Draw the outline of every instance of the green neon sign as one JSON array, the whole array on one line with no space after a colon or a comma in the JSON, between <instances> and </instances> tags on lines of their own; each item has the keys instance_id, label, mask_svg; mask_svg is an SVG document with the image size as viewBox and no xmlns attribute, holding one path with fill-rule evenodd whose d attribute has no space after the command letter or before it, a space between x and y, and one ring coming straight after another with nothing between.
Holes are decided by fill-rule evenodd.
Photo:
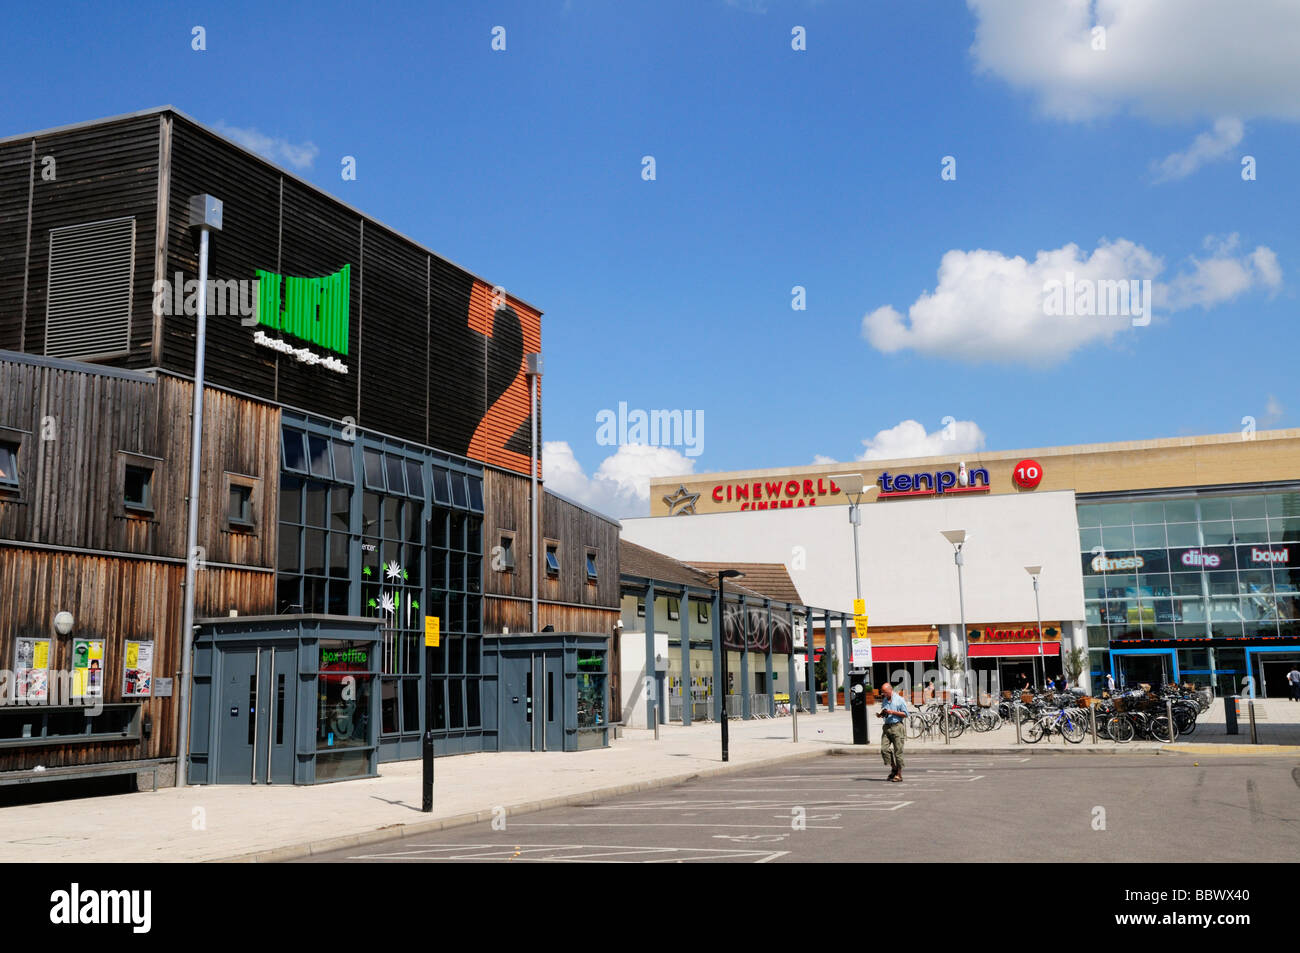
<instances>
[{"instance_id":1,"label":"green neon sign","mask_svg":"<svg viewBox=\"0 0 1300 953\"><path fill-rule=\"evenodd\" d=\"M321 665L336 664L368 664L368 651L363 649L353 648L342 650L321 649Z\"/></svg>"},{"instance_id":2,"label":"green neon sign","mask_svg":"<svg viewBox=\"0 0 1300 953\"><path fill-rule=\"evenodd\" d=\"M350 294L350 265L344 265L338 272L324 277L308 278L281 275L262 270L256 270L258 284L258 323L346 356L348 352Z\"/></svg>"}]
</instances>

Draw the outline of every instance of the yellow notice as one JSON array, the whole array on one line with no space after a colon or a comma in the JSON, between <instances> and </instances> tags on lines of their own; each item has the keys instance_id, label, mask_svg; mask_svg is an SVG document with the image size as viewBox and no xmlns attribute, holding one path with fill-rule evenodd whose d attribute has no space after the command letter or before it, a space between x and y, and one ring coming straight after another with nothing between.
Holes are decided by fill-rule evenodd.
<instances>
[{"instance_id":1,"label":"yellow notice","mask_svg":"<svg viewBox=\"0 0 1300 953\"><path fill-rule=\"evenodd\" d=\"M427 616L425 620L425 647L434 648L440 647L440 617Z\"/></svg>"}]
</instances>

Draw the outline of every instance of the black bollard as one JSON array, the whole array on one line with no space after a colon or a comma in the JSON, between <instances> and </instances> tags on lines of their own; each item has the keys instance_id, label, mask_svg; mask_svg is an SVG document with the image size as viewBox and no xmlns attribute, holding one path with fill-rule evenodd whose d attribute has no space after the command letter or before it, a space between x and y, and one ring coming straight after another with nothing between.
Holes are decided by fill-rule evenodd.
<instances>
[{"instance_id":1,"label":"black bollard","mask_svg":"<svg viewBox=\"0 0 1300 953\"><path fill-rule=\"evenodd\" d=\"M422 812L431 813L433 809L434 767L434 739L432 730L426 730L423 739L423 795Z\"/></svg>"}]
</instances>

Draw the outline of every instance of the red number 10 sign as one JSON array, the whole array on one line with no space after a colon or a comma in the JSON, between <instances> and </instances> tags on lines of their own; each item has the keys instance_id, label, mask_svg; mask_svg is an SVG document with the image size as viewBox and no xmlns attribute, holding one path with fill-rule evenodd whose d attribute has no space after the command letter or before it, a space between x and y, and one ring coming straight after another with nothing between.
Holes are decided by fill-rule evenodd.
<instances>
[{"instance_id":1,"label":"red number 10 sign","mask_svg":"<svg viewBox=\"0 0 1300 953\"><path fill-rule=\"evenodd\" d=\"M1017 464L1013 472L1013 482L1022 489L1032 489L1038 486L1042 478L1042 468L1036 460L1026 459Z\"/></svg>"}]
</instances>

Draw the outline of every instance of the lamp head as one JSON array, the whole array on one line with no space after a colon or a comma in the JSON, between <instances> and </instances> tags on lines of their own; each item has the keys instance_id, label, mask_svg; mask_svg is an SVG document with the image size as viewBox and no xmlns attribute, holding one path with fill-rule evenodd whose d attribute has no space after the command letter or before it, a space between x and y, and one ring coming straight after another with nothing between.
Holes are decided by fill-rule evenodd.
<instances>
[{"instance_id":1,"label":"lamp head","mask_svg":"<svg viewBox=\"0 0 1300 953\"><path fill-rule=\"evenodd\" d=\"M960 545L964 543L968 537L967 533L963 528L954 530L942 531L942 535L953 545Z\"/></svg>"},{"instance_id":2,"label":"lamp head","mask_svg":"<svg viewBox=\"0 0 1300 953\"><path fill-rule=\"evenodd\" d=\"M864 476L860 473L847 473L843 474L834 474L829 477L848 495L855 496L859 495L863 492L864 482Z\"/></svg>"},{"instance_id":3,"label":"lamp head","mask_svg":"<svg viewBox=\"0 0 1300 953\"><path fill-rule=\"evenodd\" d=\"M69 612L65 611L61 611L55 615L53 622L55 630L60 636L66 636L70 634L73 629L75 622L73 615Z\"/></svg>"},{"instance_id":4,"label":"lamp head","mask_svg":"<svg viewBox=\"0 0 1300 953\"><path fill-rule=\"evenodd\" d=\"M1042 567L1040 566L1027 566L1023 568L1025 568L1026 572L1032 576L1037 576L1041 573Z\"/></svg>"}]
</instances>

